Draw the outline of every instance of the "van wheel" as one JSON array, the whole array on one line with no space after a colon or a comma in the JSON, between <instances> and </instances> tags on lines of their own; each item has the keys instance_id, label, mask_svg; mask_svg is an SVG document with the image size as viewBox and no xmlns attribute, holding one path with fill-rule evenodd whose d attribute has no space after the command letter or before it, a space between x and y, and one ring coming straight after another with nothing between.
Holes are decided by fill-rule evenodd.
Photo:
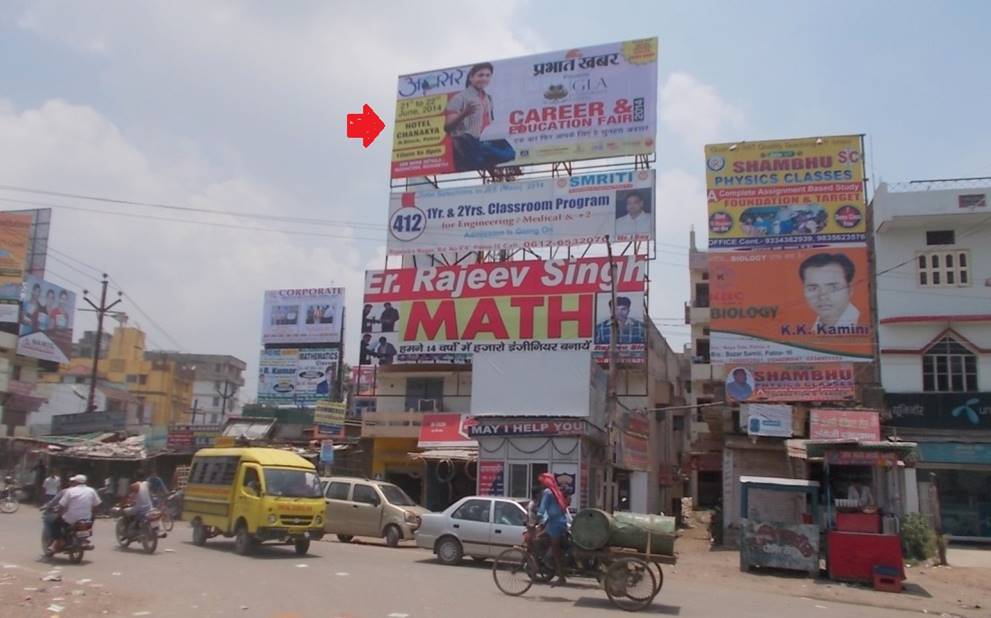
<instances>
[{"instance_id":1,"label":"van wheel","mask_svg":"<svg viewBox=\"0 0 991 618\"><path fill-rule=\"evenodd\" d=\"M249 532L246 525L242 523L237 529L235 541L235 552L239 555L245 556L251 554L254 548L255 540Z\"/></svg>"},{"instance_id":2,"label":"van wheel","mask_svg":"<svg viewBox=\"0 0 991 618\"><path fill-rule=\"evenodd\" d=\"M203 525L201 521L197 519L192 523L193 531L193 543L197 546L204 546L207 540L207 533L206 526Z\"/></svg>"},{"instance_id":3,"label":"van wheel","mask_svg":"<svg viewBox=\"0 0 991 618\"><path fill-rule=\"evenodd\" d=\"M296 555L306 555L310 547L310 540L307 538L303 538L301 539L297 539L294 544L295 548Z\"/></svg>"},{"instance_id":4,"label":"van wheel","mask_svg":"<svg viewBox=\"0 0 991 618\"><path fill-rule=\"evenodd\" d=\"M355 538L351 535L337 534L339 535L336 535L339 542L344 543L349 543Z\"/></svg>"},{"instance_id":5,"label":"van wheel","mask_svg":"<svg viewBox=\"0 0 991 618\"><path fill-rule=\"evenodd\" d=\"M385 531L385 538L386 544L390 547L397 547L402 538L402 534L399 528L394 525L388 525Z\"/></svg>"},{"instance_id":6,"label":"van wheel","mask_svg":"<svg viewBox=\"0 0 991 618\"><path fill-rule=\"evenodd\" d=\"M447 565L455 565L459 563L463 556L463 550L461 544L456 538L448 536L441 539L436 546L436 553L441 562Z\"/></svg>"}]
</instances>

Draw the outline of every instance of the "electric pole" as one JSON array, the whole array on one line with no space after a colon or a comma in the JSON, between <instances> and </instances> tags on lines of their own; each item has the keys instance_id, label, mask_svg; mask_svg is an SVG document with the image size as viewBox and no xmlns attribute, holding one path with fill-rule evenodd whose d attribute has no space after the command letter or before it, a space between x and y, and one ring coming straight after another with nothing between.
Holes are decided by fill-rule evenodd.
<instances>
[{"instance_id":1,"label":"electric pole","mask_svg":"<svg viewBox=\"0 0 991 618\"><path fill-rule=\"evenodd\" d=\"M86 412L95 412L95 399L98 371L98 366L101 353L104 317L112 308L122 302L123 293L118 290L118 299L109 305L106 304L107 289L109 281L109 276L105 272L102 276L100 302L99 306L93 303L87 295L89 290L83 290L83 299L93 308L85 311L94 311L97 315L97 327L92 366L91 376L88 394Z\"/></svg>"},{"instance_id":2,"label":"electric pole","mask_svg":"<svg viewBox=\"0 0 991 618\"><path fill-rule=\"evenodd\" d=\"M605 480L607 505L605 505L607 512L613 513L615 499L614 460L615 456L614 445L615 435L614 428L617 404L617 343L619 335L619 325L616 315L616 264L613 256L611 243L608 234L605 239L607 246L610 270L610 336L608 356L609 360L607 379L606 419L607 455Z\"/></svg>"},{"instance_id":3,"label":"electric pole","mask_svg":"<svg viewBox=\"0 0 991 618\"><path fill-rule=\"evenodd\" d=\"M223 388L222 390L215 385L215 389L222 400L221 415L221 423L223 423L227 413L227 402L236 394L238 389L238 386L226 380L223 383Z\"/></svg>"}]
</instances>

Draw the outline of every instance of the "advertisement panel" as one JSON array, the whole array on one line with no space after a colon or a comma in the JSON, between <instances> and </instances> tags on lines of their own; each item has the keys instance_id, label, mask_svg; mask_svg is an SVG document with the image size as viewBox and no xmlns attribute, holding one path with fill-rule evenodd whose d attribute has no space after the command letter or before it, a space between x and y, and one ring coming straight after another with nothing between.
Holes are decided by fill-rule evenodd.
<instances>
[{"instance_id":1,"label":"advertisement panel","mask_svg":"<svg viewBox=\"0 0 991 618\"><path fill-rule=\"evenodd\" d=\"M456 448L477 447L477 442L470 438L468 432L472 421L470 415L452 413L424 414L421 422L418 447L423 448L437 448L452 447Z\"/></svg>"},{"instance_id":2,"label":"advertisement panel","mask_svg":"<svg viewBox=\"0 0 991 618\"><path fill-rule=\"evenodd\" d=\"M258 392L258 403L262 405L312 407L319 401L327 401L333 391L339 356L338 349L307 349L286 348L263 350L260 357Z\"/></svg>"},{"instance_id":3,"label":"advertisement panel","mask_svg":"<svg viewBox=\"0 0 991 618\"><path fill-rule=\"evenodd\" d=\"M373 365L361 365L352 367L351 374L351 394L356 397L373 397L376 393L376 367Z\"/></svg>"},{"instance_id":4,"label":"advertisement panel","mask_svg":"<svg viewBox=\"0 0 991 618\"><path fill-rule=\"evenodd\" d=\"M835 401L852 400L855 396L855 380L854 365L847 363L819 363L807 364L794 363L786 364L727 365L725 385L726 401Z\"/></svg>"},{"instance_id":5,"label":"advertisement panel","mask_svg":"<svg viewBox=\"0 0 991 618\"><path fill-rule=\"evenodd\" d=\"M314 423L317 435L335 438L344 438L345 434L346 404L341 402L319 401L315 403L314 416Z\"/></svg>"},{"instance_id":6,"label":"advertisement panel","mask_svg":"<svg viewBox=\"0 0 991 618\"><path fill-rule=\"evenodd\" d=\"M829 440L837 439L867 441L880 441L880 423L878 411L871 410L811 409L810 422L810 438L814 440L818 439Z\"/></svg>"},{"instance_id":7,"label":"advertisement panel","mask_svg":"<svg viewBox=\"0 0 991 618\"><path fill-rule=\"evenodd\" d=\"M302 343L315 343L340 344L343 318L344 296L344 288L294 288L290 289L270 290L265 292L262 333L262 344L267 345L288 345Z\"/></svg>"},{"instance_id":8,"label":"advertisement panel","mask_svg":"<svg viewBox=\"0 0 991 618\"><path fill-rule=\"evenodd\" d=\"M887 410L883 413L886 424L899 427L927 428L953 430L991 430L991 392L965 392L963 393L914 393L906 394L890 393L885 395Z\"/></svg>"},{"instance_id":9,"label":"advertisement panel","mask_svg":"<svg viewBox=\"0 0 991 618\"><path fill-rule=\"evenodd\" d=\"M193 450L212 446L216 438L220 435L222 427L218 425L174 425L169 427L166 439L166 447L172 449L188 449Z\"/></svg>"},{"instance_id":10,"label":"advertisement panel","mask_svg":"<svg viewBox=\"0 0 991 618\"><path fill-rule=\"evenodd\" d=\"M0 212L0 327L6 325L10 328L17 324L29 244L30 231L33 219L30 214Z\"/></svg>"},{"instance_id":11,"label":"advertisement panel","mask_svg":"<svg viewBox=\"0 0 991 618\"><path fill-rule=\"evenodd\" d=\"M505 463L501 461L480 461L478 464L478 495L483 496L504 496L504 479Z\"/></svg>"},{"instance_id":12,"label":"advertisement panel","mask_svg":"<svg viewBox=\"0 0 991 618\"><path fill-rule=\"evenodd\" d=\"M624 171L511 183L493 183L477 186L391 194L388 245L389 254L406 255L454 252L509 250L524 248L599 243L614 241L645 241L654 239L655 170Z\"/></svg>"},{"instance_id":13,"label":"advertisement panel","mask_svg":"<svg viewBox=\"0 0 991 618\"><path fill-rule=\"evenodd\" d=\"M535 352L594 350L593 344L607 350L611 334L609 309L611 304L609 259L604 257L573 260L525 261L366 272L360 364L467 363L474 352L508 352L524 354ZM626 256L616 259L617 283L616 315L620 322L618 346L622 354L643 356L646 342L646 329L642 311L647 265L642 257Z\"/></svg>"},{"instance_id":14,"label":"advertisement panel","mask_svg":"<svg viewBox=\"0 0 991 618\"><path fill-rule=\"evenodd\" d=\"M866 239L866 203L864 197L862 141L860 135L707 145L705 149L709 222L709 248L714 251L747 248L767 249L815 244L864 243Z\"/></svg>"},{"instance_id":15,"label":"advertisement panel","mask_svg":"<svg viewBox=\"0 0 991 618\"><path fill-rule=\"evenodd\" d=\"M869 266L866 246L799 249L782 251L711 253L709 259L711 286L711 359L715 364L813 362L868 362L872 359L873 331L869 307Z\"/></svg>"},{"instance_id":16,"label":"advertisement panel","mask_svg":"<svg viewBox=\"0 0 991 618\"><path fill-rule=\"evenodd\" d=\"M20 355L58 363L68 363L72 352L73 325L75 310L75 294L59 286L30 275L25 277L22 289L19 336L16 352Z\"/></svg>"},{"instance_id":17,"label":"advertisement panel","mask_svg":"<svg viewBox=\"0 0 991 618\"><path fill-rule=\"evenodd\" d=\"M652 38L544 53L512 59L484 62L402 76L398 80L392 156L392 179L494 168L501 165L521 165L653 153L656 145L658 39Z\"/></svg>"},{"instance_id":18,"label":"advertisement panel","mask_svg":"<svg viewBox=\"0 0 991 618\"><path fill-rule=\"evenodd\" d=\"M792 406L773 404L742 404L740 414L741 423L750 435L755 436L782 437L792 437L793 433L792 424Z\"/></svg>"}]
</instances>

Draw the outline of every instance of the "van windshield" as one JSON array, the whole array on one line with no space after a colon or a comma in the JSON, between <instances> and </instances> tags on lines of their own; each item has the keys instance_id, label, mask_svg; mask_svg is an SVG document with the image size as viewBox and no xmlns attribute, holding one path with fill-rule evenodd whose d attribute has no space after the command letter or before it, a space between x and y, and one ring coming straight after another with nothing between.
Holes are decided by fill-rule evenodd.
<instances>
[{"instance_id":1,"label":"van windshield","mask_svg":"<svg viewBox=\"0 0 991 618\"><path fill-rule=\"evenodd\" d=\"M416 503L401 489L394 485L389 485L383 484L379 487L389 503L396 506L416 506Z\"/></svg>"},{"instance_id":2,"label":"van windshield","mask_svg":"<svg viewBox=\"0 0 991 618\"><path fill-rule=\"evenodd\" d=\"M274 469L264 469L266 490L269 495L282 497L317 498L322 497L321 487L319 478L315 473L302 470Z\"/></svg>"}]
</instances>

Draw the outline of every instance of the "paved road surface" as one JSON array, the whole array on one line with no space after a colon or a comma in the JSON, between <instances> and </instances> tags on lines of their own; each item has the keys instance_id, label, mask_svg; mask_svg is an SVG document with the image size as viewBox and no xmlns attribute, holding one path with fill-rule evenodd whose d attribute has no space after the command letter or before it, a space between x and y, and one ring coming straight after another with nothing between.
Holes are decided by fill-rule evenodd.
<instances>
[{"instance_id":1,"label":"paved road surface","mask_svg":"<svg viewBox=\"0 0 991 618\"><path fill-rule=\"evenodd\" d=\"M212 538L204 548L192 546L189 526L179 521L170 537L161 542L157 553L149 556L138 550L118 550L112 543L112 521L97 521L95 549L80 566L58 561L67 582L86 577L132 600L110 615L282 617L310 616L352 618L503 618L527 615L594 617L628 615L612 607L603 591L577 580L566 588L535 586L522 598L505 597L494 585L490 568L468 562L458 567L442 566L428 552L411 547L392 549L379 545L342 544L335 541L312 543L311 555L299 557L287 546L263 546L255 558L234 555L232 541ZM652 607L638 615L652 616L761 618L795 616L905 618L909 613L710 586L704 581L686 581L680 576L668 581ZM16 515L0 515L0 561L45 573L51 566L39 560L40 519L35 509L24 506Z\"/></svg>"}]
</instances>

